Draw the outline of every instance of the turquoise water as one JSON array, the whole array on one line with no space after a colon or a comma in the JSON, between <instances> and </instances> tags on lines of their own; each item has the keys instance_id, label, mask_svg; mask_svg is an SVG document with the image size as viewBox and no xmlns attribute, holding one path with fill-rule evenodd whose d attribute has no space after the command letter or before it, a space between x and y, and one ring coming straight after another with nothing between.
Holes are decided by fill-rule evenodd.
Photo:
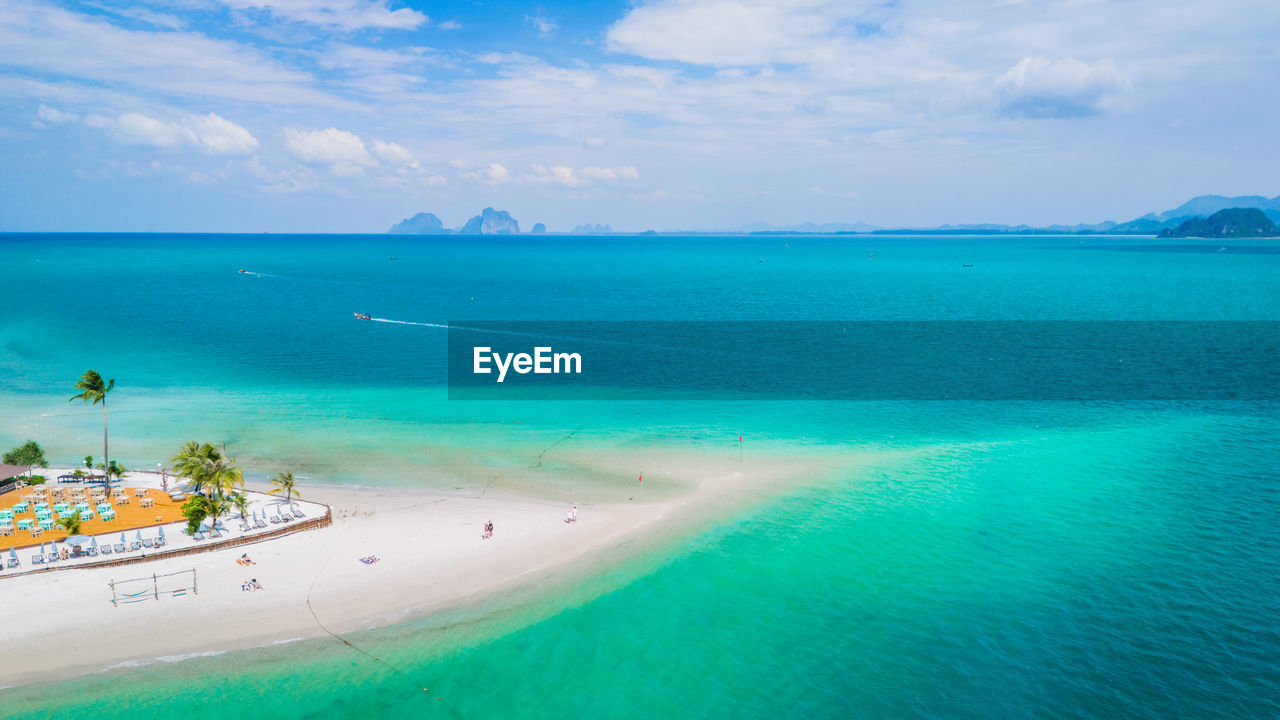
<instances>
[{"instance_id":1,"label":"turquoise water","mask_svg":"<svg viewBox=\"0 0 1280 720\"><path fill-rule=\"evenodd\" d=\"M1280 717L1280 487L1280 426L1273 406L1238 403L449 403L439 386L440 335L431 328L355 322L351 311L422 323L462 319L1273 319L1280 304L1280 256L1146 247L1101 250L1134 242L1040 238L685 238L460 240L371 237L0 236L0 260L25 282L0 288L6 313L0 321L0 445L35 437L59 460L92 453L99 415L66 403L67 387L88 366L117 377L112 440L129 467L145 467L187 436L226 441L243 462L265 474L278 463L301 464L320 482L428 483L436 471L463 485L496 467L518 467L571 431L564 447L587 451L679 449L732 457L741 432L750 452L836 457L879 450L872 465L801 483L777 497L658 547L640 548L630 563L584 580L545 583L518 596L352 637L389 664L376 663L333 642L301 642L10 690L0 697L5 716L303 717L532 716L587 713L604 717L1195 718ZM633 475L597 480L605 498Z\"/></svg>"}]
</instances>

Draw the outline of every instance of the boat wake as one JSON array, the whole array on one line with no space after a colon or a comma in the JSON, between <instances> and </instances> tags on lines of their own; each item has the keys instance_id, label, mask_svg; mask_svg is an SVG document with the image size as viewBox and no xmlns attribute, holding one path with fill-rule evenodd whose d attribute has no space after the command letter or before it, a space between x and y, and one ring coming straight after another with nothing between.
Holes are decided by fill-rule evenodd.
<instances>
[{"instance_id":1,"label":"boat wake","mask_svg":"<svg viewBox=\"0 0 1280 720\"><path fill-rule=\"evenodd\" d=\"M468 328L461 328L457 326L451 326L447 324L406 321L374 317L368 319L375 322L380 322L407 325L429 327L433 327L447 329L470 329Z\"/></svg>"}]
</instances>

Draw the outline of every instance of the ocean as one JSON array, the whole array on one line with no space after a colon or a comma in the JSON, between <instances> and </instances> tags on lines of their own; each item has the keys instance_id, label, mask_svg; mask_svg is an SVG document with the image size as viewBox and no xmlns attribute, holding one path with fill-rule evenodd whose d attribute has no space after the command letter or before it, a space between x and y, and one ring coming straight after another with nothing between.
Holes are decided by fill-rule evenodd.
<instances>
[{"instance_id":1,"label":"ocean","mask_svg":"<svg viewBox=\"0 0 1280 720\"><path fill-rule=\"evenodd\" d=\"M633 549L628 562L591 575L549 579L516 594L351 637L384 661L376 663L331 640L309 640L64 678L0 692L0 717L541 717L568 713L610 717L1067 718L1280 718L1280 418L1275 402L1110 401L676 400L546 402L450 401L442 382L446 322L455 321L1279 320L1280 257L1266 241L1205 242L1066 237L490 237L0 234L0 260L10 272L0 294L0 446L37 438L56 463L101 454L100 413L66 401L79 374L91 367L118 381L111 401L112 454L133 469L148 469L190 438L225 443L253 478L291 468L317 483L477 488L494 482L515 491L562 492L546 474L520 471L541 455L548 468L573 465L563 452L680 451L732 460L756 456L871 460L801 481L675 538ZM634 491L635 468L621 468L574 492L606 501ZM402 322L359 322L353 311Z\"/></svg>"}]
</instances>

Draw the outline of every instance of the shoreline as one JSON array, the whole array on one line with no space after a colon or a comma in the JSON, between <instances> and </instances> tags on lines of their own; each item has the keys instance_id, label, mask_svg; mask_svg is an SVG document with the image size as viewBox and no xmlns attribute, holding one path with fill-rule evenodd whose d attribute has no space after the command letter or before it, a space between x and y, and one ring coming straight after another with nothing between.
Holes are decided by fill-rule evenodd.
<instances>
[{"instance_id":1,"label":"shoreline","mask_svg":"<svg viewBox=\"0 0 1280 720\"><path fill-rule=\"evenodd\" d=\"M580 502L578 523L563 522L569 506L563 500L509 493L315 485L303 489L307 499L332 506L332 525L242 545L131 565L34 574L5 580L6 604L0 611L15 669L0 677L0 688L11 688L69 676L123 671L143 665L380 628L452 609L491 602L501 591L527 588L544 578L558 584L605 571L646 549L762 499L789 480L833 469L828 463L783 458L748 465L700 458L676 478L669 468L652 479L679 480L683 490L651 501ZM195 569L199 592L113 608L108 584L114 580ZM75 645L46 642L66 627L77 627ZM495 522L494 538L480 538L484 522ZM246 551L256 564L240 567L234 560ZM264 589L247 593L241 586L253 578ZM358 560L372 554L380 559L369 566Z\"/></svg>"}]
</instances>

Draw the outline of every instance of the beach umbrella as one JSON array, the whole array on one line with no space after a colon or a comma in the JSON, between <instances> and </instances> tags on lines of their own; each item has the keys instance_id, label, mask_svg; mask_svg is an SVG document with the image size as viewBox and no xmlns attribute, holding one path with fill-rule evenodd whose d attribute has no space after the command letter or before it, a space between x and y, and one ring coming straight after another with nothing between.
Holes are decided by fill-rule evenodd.
<instances>
[{"instance_id":1,"label":"beach umbrella","mask_svg":"<svg viewBox=\"0 0 1280 720\"><path fill-rule=\"evenodd\" d=\"M124 532L122 531L120 535L120 543L126 543L127 541L126 537Z\"/></svg>"},{"instance_id":2,"label":"beach umbrella","mask_svg":"<svg viewBox=\"0 0 1280 720\"><path fill-rule=\"evenodd\" d=\"M143 539L142 534L140 529L139 529L136 534L136 541L141 543Z\"/></svg>"},{"instance_id":3,"label":"beach umbrella","mask_svg":"<svg viewBox=\"0 0 1280 720\"><path fill-rule=\"evenodd\" d=\"M96 536L95 536L91 538L90 546L94 548L98 548L98 543L96 539Z\"/></svg>"},{"instance_id":4,"label":"beach umbrella","mask_svg":"<svg viewBox=\"0 0 1280 720\"><path fill-rule=\"evenodd\" d=\"M10 552L10 559L16 561L17 557L15 548L11 547Z\"/></svg>"},{"instance_id":5,"label":"beach umbrella","mask_svg":"<svg viewBox=\"0 0 1280 720\"><path fill-rule=\"evenodd\" d=\"M163 526L158 527L158 538L162 540L163 540L164 536Z\"/></svg>"},{"instance_id":6,"label":"beach umbrella","mask_svg":"<svg viewBox=\"0 0 1280 720\"><path fill-rule=\"evenodd\" d=\"M61 541L65 544L75 546L87 543L91 539L87 536L79 535L71 535Z\"/></svg>"}]
</instances>

